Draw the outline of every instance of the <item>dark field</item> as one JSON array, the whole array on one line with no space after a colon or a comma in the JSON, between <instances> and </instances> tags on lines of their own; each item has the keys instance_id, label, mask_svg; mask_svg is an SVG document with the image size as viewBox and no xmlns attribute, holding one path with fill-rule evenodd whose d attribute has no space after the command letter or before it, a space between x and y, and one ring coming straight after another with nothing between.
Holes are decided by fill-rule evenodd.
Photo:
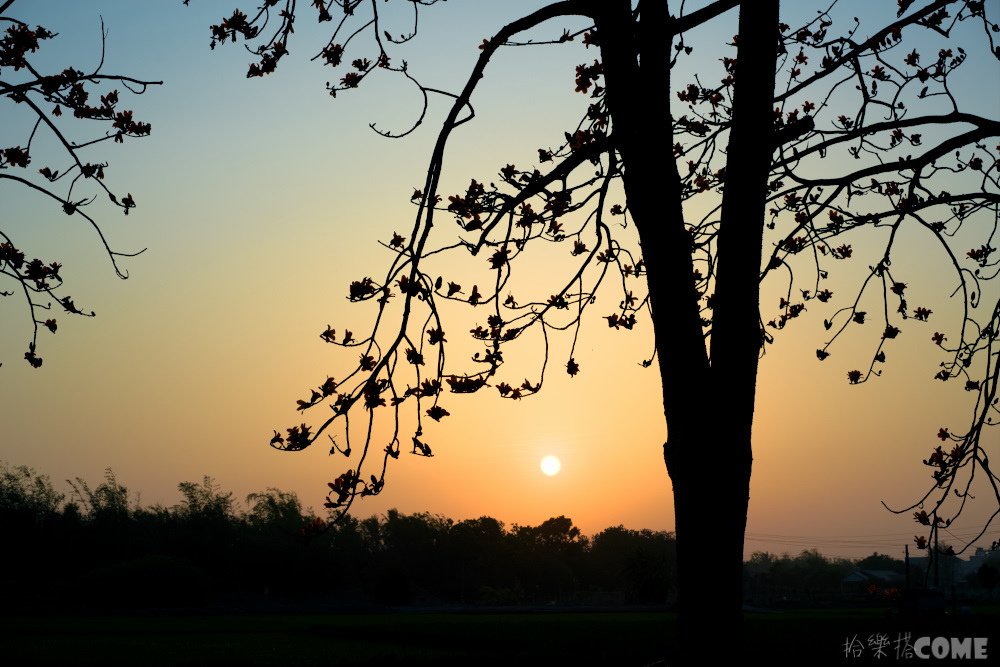
<instances>
[{"instance_id":1,"label":"dark field","mask_svg":"<svg viewBox=\"0 0 1000 667\"><path fill-rule=\"evenodd\" d=\"M151 613L4 617L0 632L1 662L11 665L453 665L647 665L668 656L674 641L674 615L668 612L572 612L566 611L434 613L402 612L391 613L339 614L197 614ZM748 614L746 654L770 665L815 665L900 664L895 652L899 635L990 636L991 664L1000 651L997 609L990 609L966 616L916 621L887 617L883 610L835 610ZM867 645L861 657L846 657L845 641L854 636ZM868 638L882 634L887 642L884 658L876 661ZM703 647L706 665L712 658L712 646ZM933 660L922 664L949 664ZM719 642L734 641L720 635Z\"/></svg>"}]
</instances>

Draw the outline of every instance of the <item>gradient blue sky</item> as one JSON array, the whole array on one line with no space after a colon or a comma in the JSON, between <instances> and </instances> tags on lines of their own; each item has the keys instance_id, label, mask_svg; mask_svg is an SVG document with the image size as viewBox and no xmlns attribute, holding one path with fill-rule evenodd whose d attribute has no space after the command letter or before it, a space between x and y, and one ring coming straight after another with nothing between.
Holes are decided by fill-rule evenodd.
<instances>
[{"instance_id":1,"label":"gradient blue sky","mask_svg":"<svg viewBox=\"0 0 1000 667\"><path fill-rule=\"evenodd\" d=\"M122 103L154 127L150 138L97 148L94 155L110 163L106 179L117 192L132 192L139 206L129 216L92 207L116 250L150 250L124 264L130 280L117 280L90 229L31 194L0 183L0 221L29 254L63 261L66 291L98 318L60 318L59 333L42 339L43 368L35 371L19 360L31 330L21 304L0 302L0 461L31 466L57 480L78 476L95 482L109 465L145 504L177 502L176 483L209 475L241 496L270 486L295 490L308 505L320 506L326 483L343 470L320 445L300 454L279 453L265 446L273 430L296 422L295 403L327 375L342 375L350 359L334 354L317 337L327 324L364 330L368 311L345 307L347 284L365 274L377 275L391 258L376 242L412 225L411 191L420 185L445 101L435 99L426 125L402 142L379 138L366 126L401 127L415 114L417 100L407 83L386 76L333 101L322 85L334 74L308 59L322 47L323 35L304 16L276 76L245 80L248 56L241 48L208 49L209 29L235 3L113 0L19 0L12 14L61 33L38 62L85 67L99 58L101 16L108 32L106 71L165 81L163 85ZM391 508L438 512L458 519L490 514L509 523L533 524L564 513L589 534L609 525L672 529L670 490L660 451L665 435L657 375L638 366L652 344L648 327L623 340L595 318L576 355L584 371L574 380L555 372L541 396L518 404L480 395L449 400L453 416L427 433L437 455L429 461L404 455L393 467L384 493L355 507L361 516ZM951 387L929 381L937 367L927 335L901 336L883 378L854 388L844 381L850 353L861 366L869 347L842 347L843 363L818 365L814 351L825 339L822 310L813 307L769 348L761 370L748 550L817 547L828 553L858 555L876 550L899 554L917 529L909 515L893 516L880 507L881 500L902 506L917 497L931 478L919 461L931 451L939 426L964 424L971 408ZM530 163L539 147L557 144L588 103L572 92L574 66L597 56L576 45L504 50L475 98L478 119L457 132L448 160L443 193L462 190L470 177L488 180L507 162ZM455 90L471 67L478 43L501 25L539 2L448 2L425 13L417 43L399 56L427 85ZM967 93L974 108L995 115L999 101L996 61L970 61ZM935 305L948 297L914 235L914 260L898 265ZM705 41L704 66L718 68L716 46L735 31L730 20L693 36ZM845 16L892 15L895 2L842 2ZM14 110L0 108L0 145L23 143ZM562 474L542 477L537 462L548 453L562 458ZM957 539L974 534L983 513L974 511L952 531ZM544 32L558 36L563 22Z\"/></svg>"}]
</instances>

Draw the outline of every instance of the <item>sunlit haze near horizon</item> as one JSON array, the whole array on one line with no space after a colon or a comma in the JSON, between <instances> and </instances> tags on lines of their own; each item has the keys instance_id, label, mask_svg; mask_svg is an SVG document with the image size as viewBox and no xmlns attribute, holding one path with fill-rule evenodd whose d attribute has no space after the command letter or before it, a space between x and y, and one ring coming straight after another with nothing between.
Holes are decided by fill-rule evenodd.
<instances>
[{"instance_id":1,"label":"sunlit haze near horizon","mask_svg":"<svg viewBox=\"0 0 1000 667\"><path fill-rule=\"evenodd\" d=\"M367 127L404 128L419 114L420 97L400 77L380 76L332 100L323 85L338 75L311 58L326 42L305 7L279 71L263 79L245 79L250 56L241 46L209 49L209 27L239 3L46 0L14 3L13 15L61 34L38 53L46 66L92 68L100 58L102 17L107 34L105 71L165 82L139 97L123 94L122 105L152 125L151 137L94 147L93 156L109 163L106 180L115 192L131 192L139 206L126 217L99 202L90 208L116 250L147 252L121 262L130 279L117 279L92 229L28 190L0 180L0 220L30 256L64 263L65 293L97 318L60 316L58 333L41 335L42 369L31 369L22 359L32 326L20 296L0 300L0 462L34 467L66 491L62 480L81 477L94 485L109 466L143 505L179 503L177 483L209 476L239 497L270 487L295 491L305 505L321 510L328 483L348 467L342 457L330 457L326 439L300 454L268 448L273 430L326 417L296 412L294 403L329 376L342 377L357 360L357 350L334 349L318 337L326 326L364 332L374 311L346 300L350 281L382 274L393 255L377 242L411 230L414 212L409 195L423 183L431 147L449 101L433 97L426 121L405 140L382 139ZM932 381L939 359L930 338L936 327L951 327L953 285L934 279L945 267L916 232L901 239L914 253L892 265L918 302L933 307L936 322L910 325L893 345L881 378L851 387L845 373L871 361L871 338L858 333L839 344L832 359L818 364L815 352L829 337L822 323L839 305L814 302L768 346L761 364L754 432L754 460L746 551L797 552L814 546L827 555L861 556L877 551L899 557L918 531L910 511L896 516L881 506L907 507L933 483L925 459L941 426L964 430L972 413L971 397L953 384ZM351 513L363 517L393 508L463 519L489 515L509 524L536 525L552 516L567 515L587 535L620 523L630 528L673 530L671 489L661 454L666 435L657 367L640 367L653 350L648 322L630 332L610 330L597 308L583 327L575 355L582 371L574 378L564 373L570 338L554 339L545 388L529 401L501 401L493 390L448 398L449 418L425 427L433 458L404 455L391 463L383 493L357 501ZM567 45L501 49L473 101L478 117L457 130L446 158L441 194L463 191L471 177L488 183L506 163L534 164L538 148L557 145L586 109L588 97L573 92L575 66L597 56L578 41ZM426 85L453 91L462 86L483 38L540 2L446 2L422 12L419 37L399 55ZM996 60L974 59L974 44L963 81L972 106L995 117L1000 105ZM722 45L735 31L735 12L725 24L693 33L691 40L714 78ZM994 506L987 490L943 536L957 547L976 534ZM525 343L500 377L512 382L537 373L542 347ZM869 19L878 4L891 17L897 3L844 2L835 17ZM476 316L456 312L450 355L466 354L462 335ZM0 107L0 129L26 123L10 104ZM725 443L705 442L705 466L725 453ZM543 474L539 464L546 455L562 461L558 474ZM0 130L0 145L24 143L25 133ZM765 289L763 308L774 311L780 289ZM544 285L552 269L547 262L528 278ZM855 286L848 269L841 277L844 300ZM537 34L558 36L566 23L555 22ZM705 488L705 521L712 522L711 488ZM977 545L1000 538L996 524ZM861 270L869 260L862 249L854 261ZM727 418L724 395L716 417ZM606 311L619 299L609 290Z\"/></svg>"}]
</instances>

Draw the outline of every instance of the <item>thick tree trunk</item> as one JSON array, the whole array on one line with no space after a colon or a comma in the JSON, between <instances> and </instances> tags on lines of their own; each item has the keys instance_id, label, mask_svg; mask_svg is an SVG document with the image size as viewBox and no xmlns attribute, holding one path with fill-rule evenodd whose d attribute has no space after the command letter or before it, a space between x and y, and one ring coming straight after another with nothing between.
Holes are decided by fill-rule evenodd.
<instances>
[{"instance_id":1,"label":"thick tree trunk","mask_svg":"<svg viewBox=\"0 0 1000 667\"><path fill-rule=\"evenodd\" d=\"M678 664L702 664L708 657L719 664L731 664L742 654L743 636L743 598L742 557L749 493L750 465L742 453L750 450L750 439L740 439L735 432L743 429L727 419L723 409L715 408L702 424L702 431L694 441L684 441L671 436L665 448L665 457L672 483L677 541L678 597Z\"/></svg>"},{"instance_id":2,"label":"thick tree trunk","mask_svg":"<svg viewBox=\"0 0 1000 667\"><path fill-rule=\"evenodd\" d=\"M742 559L752 458L751 439L758 356L760 352L759 278L766 189L771 153L770 133L760 131L773 125L771 105L778 34L778 0L763 0L742 4L734 112L720 226L710 359L702 326L688 231L684 225L680 178L672 151L673 139L670 118L670 82L671 26L664 2L643 2L638 26L633 19L629 0L606 0L598 5L596 20L605 74L607 104L613 119L613 137L624 166L624 185L629 208L637 227L646 265L668 434L663 454L673 486L677 546L679 623L677 665L739 658L742 645Z\"/></svg>"}]
</instances>

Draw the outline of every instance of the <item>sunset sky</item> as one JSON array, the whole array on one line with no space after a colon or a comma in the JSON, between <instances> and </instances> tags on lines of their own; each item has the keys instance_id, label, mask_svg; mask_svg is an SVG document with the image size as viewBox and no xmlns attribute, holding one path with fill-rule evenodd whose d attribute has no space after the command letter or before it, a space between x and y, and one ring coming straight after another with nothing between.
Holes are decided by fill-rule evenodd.
<instances>
[{"instance_id":1,"label":"sunset sky","mask_svg":"<svg viewBox=\"0 0 1000 667\"><path fill-rule=\"evenodd\" d=\"M11 15L60 33L35 59L44 68L93 68L100 57L101 16L108 34L105 71L165 82L142 96L123 95L122 106L153 125L151 137L92 148L94 158L109 162L106 180L115 193L131 192L139 206L126 217L99 202L89 207L117 251L149 250L121 263L130 279L118 280L91 228L26 189L0 180L0 226L30 256L64 263L65 293L97 318L59 316L59 333L40 335L41 370L21 360L32 328L19 295L0 301L0 461L31 466L57 482L79 476L96 485L107 466L147 505L178 503L177 482L210 476L240 497L271 486L296 491L307 506L321 507L327 483L348 467L321 443L302 453L283 453L266 446L274 430L319 417L295 412L295 403L327 376L342 377L357 359L320 341L325 326L365 331L373 311L346 301L350 281L381 274L393 256L377 243L412 227L411 192L423 184L428 155L448 102L434 98L424 126L403 141L380 138L367 124L397 130L413 120L420 104L411 86L397 77L375 77L359 90L330 99L323 84L341 75L309 60L325 42L306 6L279 72L262 80L244 78L250 56L239 46L209 50L209 28L237 3L113 0L18 0ZM814 545L826 554L856 556L878 551L898 556L918 531L910 512L896 517L879 505L907 506L927 490L931 470L923 465L942 426L965 431L973 404L957 384L931 381L940 360L929 337L949 329L951 283L935 283L944 264L912 234L913 257L893 265L914 292L912 303L927 303L941 320L911 325L894 343L882 378L850 387L845 373L871 360L870 338L855 335L820 365L814 351L827 340L822 323L840 305L814 303L777 338L762 360L754 432L754 464L746 551L796 552ZM459 519L488 515L523 526L566 514L588 535L610 525L673 530L671 492L661 453L666 434L657 371L639 367L652 348L652 330L610 331L597 309L584 328L576 355L582 370L574 379L563 372L568 342L557 341L543 392L527 401L501 401L492 390L469 396L446 396L452 416L426 429L434 458L403 455L392 465L382 495L356 503L353 514L428 511ZM478 118L456 131L446 164L442 193L463 191L470 177L489 182L505 163L532 164L540 147L557 145L587 107L588 97L573 92L574 67L597 56L577 43L501 50L474 100ZM444 2L421 14L420 37L398 55L426 85L453 91L461 86L483 38L540 2ZM982 32L974 35L962 88L972 110L995 116L1000 106L997 60L980 57ZM692 35L714 80L721 44L736 31L734 13L726 21ZM21 110L0 102L0 147L23 144L31 126ZM960 547L994 507L987 489L945 538ZM877 4L892 17L896 2L844 2L838 17L860 16L865 34ZM546 454L562 459L558 475L543 475L538 464ZM458 341L476 317L461 313L449 340ZM537 35L552 36L584 25L558 21ZM719 444L706 447L706 464L725 451ZM774 311L779 293L770 291L763 306ZM80 140L101 129L75 125ZM711 396L724 420L726 398ZM997 524L980 543L1000 538ZM607 311L619 300L609 292Z\"/></svg>"}]
</instances>

